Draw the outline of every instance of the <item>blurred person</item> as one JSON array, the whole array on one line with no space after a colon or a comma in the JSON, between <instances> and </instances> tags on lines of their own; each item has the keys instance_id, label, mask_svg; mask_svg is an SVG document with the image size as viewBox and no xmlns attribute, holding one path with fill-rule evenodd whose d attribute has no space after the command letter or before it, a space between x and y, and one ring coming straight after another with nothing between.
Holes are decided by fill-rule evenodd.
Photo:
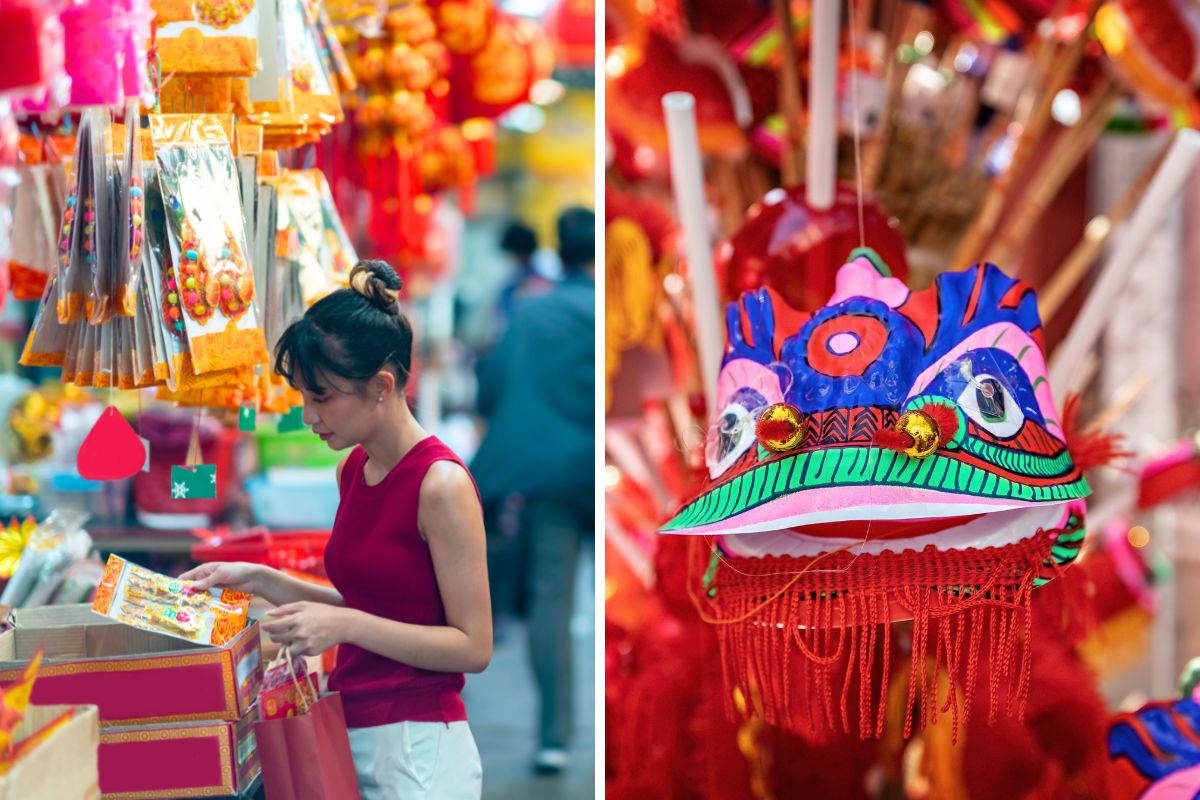
<instances>
[{"instance_id":1,"label":"blurred person","mask_svg":"<svg viewBox=\"0 0 1200 800\"><path fill-rule=\"evenodd\" d=\"M539 246L537 234L531 227L519 221L513 220L506 226L501 236L500 249L511 258L516 271L500 292L499 309L502 320L510 320L515 305L521 298L544 293L554 286L554 282L542 274L538 269L535 257Z\"/></svg>"},{"instance_id":2,"label":"blurred person","mask_svg":"<svg viewBox=\"0 0 1200 800\"><path fill-rule=\"evenodd\" d=\"M531 659L539 695L538 750L533 764L536 772L550 774L561 772L568 763L567 749L572 725L573 671L569 625L573 612L574 584L581 547L590 546L594 532L595 213L585 208L569 208L558 217L557 228L564 279L547 292L518 302L502 339L480 364L478 409L489 425L471 467L485 503L508 503L515 494L523 498L523 528L527 541L526 574L529 608L529 638Z\"/></svg>"},{"instance_id":3,"label":"blurred person","mask_svg":"<svg viewBox=\"0 0 1200 800\"><path fill-rule=\"evenodd\" d=\"M483 770L461 695L465 672L482 672L492 656L492 634L483 522L478 492L466 467L448 447L421 427L409 409L403 390L412 370L413 331L396 302L402 283L392 268L382 261L363 261L351 271L350 286L321 299L283 333L275 353L275 370L303 395L303 420L334 450L353 448L337 467L340 503L324 558L332 588L309 583L263 565L219 562L203 565L182 575L201 590L220 585L251 592L276 605L262 628L297 655L317 655L337 645L337 659L328 688L341 694L357 776L364 800L397 800L416 797L479 800Z\"/></svg>"}]
</instances>

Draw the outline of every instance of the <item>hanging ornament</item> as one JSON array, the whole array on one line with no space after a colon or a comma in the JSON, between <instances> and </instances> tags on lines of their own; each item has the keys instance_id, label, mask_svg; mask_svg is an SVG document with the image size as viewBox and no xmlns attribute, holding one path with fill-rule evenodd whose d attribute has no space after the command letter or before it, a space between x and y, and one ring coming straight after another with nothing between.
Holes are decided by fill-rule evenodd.
<instances>
[{"instance_id":1,"label":"hanging ornament","mask_svg":"<svg viewBox=\"0 0 1200 800\"><path fill-rule=\"evenodd\" d=\"M833 293L837 269L849 253L860 244L856 195L853 190L839 187L831 208L822 212L811 208L805 198L806 186L789 189L778 188L769 192L748 210L744 224L718 252L718 281L725 301L731 301L744 293L766 285L779 292L792 308L805 310L817 308ZM897 278L902 281L908 276L904 242L897 229L897 223L873 202L864 201L864 236Z\"/></svg>"},{"instance_id":2,"label":"hanging ornament","mask_svg":"<svg viewBox=\"0 0 1200 800\"><path fill-rule=\"evenodd\" d=\"M80 474L88 480L109 481L131 477L141 470L146 461L146 451L142 441L120 412L114 406L108 406L103 412L80 446L76 462Z\"/></svg>"}]
</instances>

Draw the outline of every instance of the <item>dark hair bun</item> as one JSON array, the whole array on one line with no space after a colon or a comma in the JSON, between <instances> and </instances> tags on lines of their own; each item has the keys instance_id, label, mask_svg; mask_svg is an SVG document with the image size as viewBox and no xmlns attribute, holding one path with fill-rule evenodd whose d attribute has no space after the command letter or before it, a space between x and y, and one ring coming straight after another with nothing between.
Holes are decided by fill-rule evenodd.
<instances>
[{"instance_id":1,"label":"dark hair bun","mask_svg":"<svg viewBox=\"0 0 1200 800\"><path fill-rule=\"evenodd\" d=\"M351 271L349 279L350 287L380 309L389 313L399 314L398 297L404 283L390 265L380 260L364 260L355 265Z\"/></svg>"}]
</instances>

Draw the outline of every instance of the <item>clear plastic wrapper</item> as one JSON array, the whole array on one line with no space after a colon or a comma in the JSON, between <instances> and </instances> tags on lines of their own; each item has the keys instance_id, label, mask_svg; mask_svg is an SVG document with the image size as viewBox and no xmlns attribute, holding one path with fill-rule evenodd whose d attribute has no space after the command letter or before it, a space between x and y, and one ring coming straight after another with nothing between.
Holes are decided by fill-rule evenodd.
<instances>
[{"instance_id":1,"label":"clear plastic wrapper","mask_svg":"<svg viewBox=\"0 0 1200 800\"><path fill-rule=\"evenodd\" d=\"M90 108L83 113L79 128L74 166L74 191L68 197L58 249L60 290L58 311L60 321L66 323L79 321L90 317L89 300L94 291L96 271L108 260L105 248L114 232L107 203L108 176L105 153L110 121L108 109Z\"/></svg>"},{"instance_id":2,"label":"clear plastic wrapper","mask_svg":"<svg viewBox=\"0 0 1200 800\"><path fill-rule=\"evenodd\" d=\"M188 353L185 325L182 311L178 304L169 302L171 294L179 292L173 269L171 252L166 233L166 212L156 165L148 164L145 172L147 236L143 251L143 268L146 274L146 289L142 294L149 311L148 324L155 343L155 377L171 389L177 388L185 357Z\"/></svg>"},{"instance_id":3,"label":"clear plastic wrapper","mask_svg":"<svg viewBox=\"0 0 1200 800\"><path fill-rule=\"evenodd\" d=\"M200 643L222 645L236 637L247 626L250 595L230 589L195 590L192 581L184 581L154 572L129 562L115 555L110 554L92 606L94 612L142 629Z\"/></svg>"},{"instance_id":4,"label":"clear plastic wrapper","mask_svg":"<svg viewBox=\"0 0 1200 800\"><path fill-rule=\"evenodd\" d=\"M177 310L183 319L193 369L196 375L265 363L267 356L264 337L254 307L254 277L247 255L236 165L224 131L214 118L204 115L189 116L163 115L152 117L152 128L173 268L161 300L166 311Z\"/></svg>"},{"instance_id":5,"label":"clear plastic wrapper","mask_svg":"<svg viewBox=\"0 0 1200 800\"><path fill-rule=\"evenodd\" d=\"M58 302L58 280L56 276L51 276L44 289L42 298L35 315L31 331L27 338L20 362L23 366L49 366L62 367L64 363L70 328L59 321L57 312Z\"/></svg>"},{"instance_id":6,"label":"clear plastic wrapper","mask_svg":"<svg viewBox=\"0 0 1200 800\"><path fill-rule=\"evenodd\" d=\"M75 510L55 510L37 528L31 536L18 566L0 594L0 603L14 608L44 605L59 587L65 574L72 565L85 559L94 542L82 527L88 515Z\"/></svg>"}]
</instances>

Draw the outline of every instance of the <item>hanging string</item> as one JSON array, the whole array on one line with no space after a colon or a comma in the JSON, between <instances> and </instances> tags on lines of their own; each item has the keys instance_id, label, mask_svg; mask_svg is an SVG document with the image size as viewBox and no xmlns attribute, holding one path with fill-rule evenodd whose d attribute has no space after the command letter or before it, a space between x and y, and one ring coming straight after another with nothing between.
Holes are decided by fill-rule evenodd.
<instances>
[{"instance_id":1,"label":"hanging string","mask_svg":"<svg viewBox=\"0 0 1200 800\"><path fill-rule=\"evenodd\" d=\"M857 51L858 29L855 8L858 0L848 0L849 27L851 56L850 63L852 124L856 181L857 215L860 247L865 247L864 200L861 153L860 110L858 83L858 60Z\"/></svg>"}]
</instances>

